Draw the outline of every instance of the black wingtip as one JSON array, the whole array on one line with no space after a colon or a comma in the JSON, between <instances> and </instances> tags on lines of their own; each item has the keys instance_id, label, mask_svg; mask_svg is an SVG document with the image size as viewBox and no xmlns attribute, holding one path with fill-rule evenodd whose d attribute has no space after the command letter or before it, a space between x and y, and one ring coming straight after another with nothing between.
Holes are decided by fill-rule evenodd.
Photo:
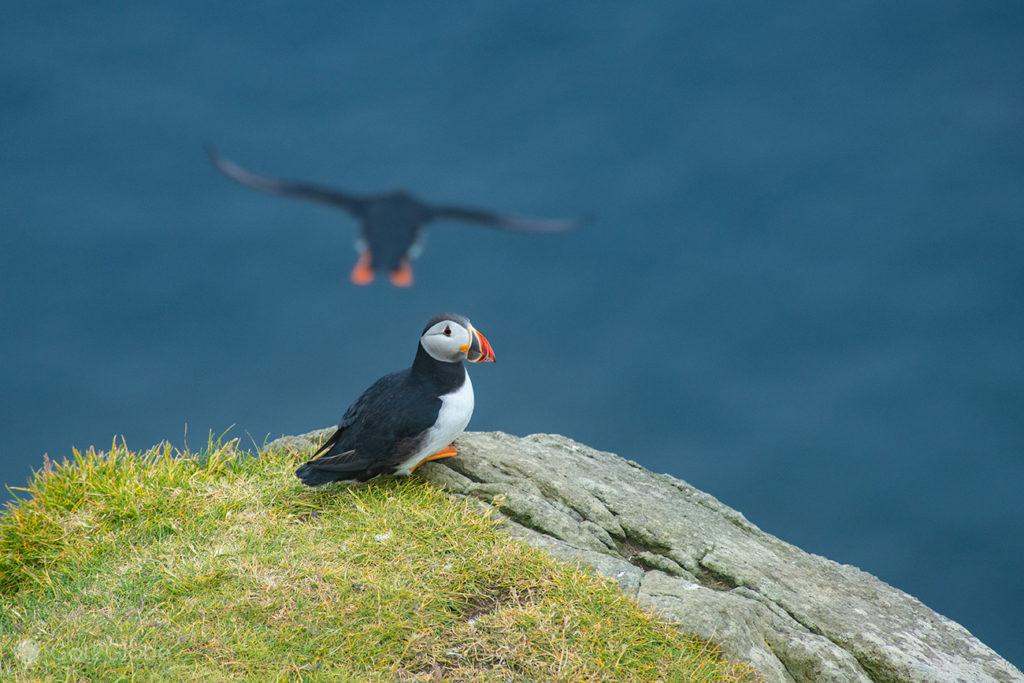
<instances>
[{"instance_id":1,"label":"black wingtip","mask_svg":"<svg viewBox=\"0 0 1024 683\"><path fill-rule=\"evenodd\" d=\"M588 225L594 220L591 214L583 214L577 217L562 219L521 219L520 227L525 230L534 230L540 232L560 233L579 229Z\"/></svg>"},{"instance_id":2,"label":"black wingtip","mask_svg":"<svg viewBox=\"0 0 1024 683\"><path fill-rule=\"evenodd\" d=\"M226 160L219 152L217 148L211 143L204 141L202 145L204 151L209 161L218 169L223 171Z\"/></svg>"},{"instance_id":3,"label":"black wingtip","mask_svg":"<svg viewBox=\"0 0 1024 683\"><path fill-rule=\"evenodd\" d=\"M552 232L566 232L579 229L590 226L594 222L594 218L592 214L586 213L573 218L567 219L560 221L560 229L556 230Z\"/></svg>"},{"instance_id":4,"label":"black wingtip","mask_svg":"<svg viewBox=\"0 0 1024 683\"><path fill-rule=\"evenodd\" d=\"M585 215L579 217L568 219L555 219L548 221L545 229L539 230L539 232L560 233L576 230L585 227L590 224L591 220L589 216Z\"/></svg>"}]
</instances>

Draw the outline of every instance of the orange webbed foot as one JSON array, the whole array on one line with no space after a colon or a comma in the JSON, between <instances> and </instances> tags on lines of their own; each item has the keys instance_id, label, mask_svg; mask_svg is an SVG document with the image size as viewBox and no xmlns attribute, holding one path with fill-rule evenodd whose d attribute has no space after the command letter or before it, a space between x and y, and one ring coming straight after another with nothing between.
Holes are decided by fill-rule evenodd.
<instances>
[{"instance_id":1,"label":"orange webbed foot","mask_svg":"<svg viewBox=\"0 0 1024 683\"><path fill-rule=\"evenodd\" d=\"M371 255L369 250L363 250L358 261L351 272L350 279L353 284L362 286L370 284L374 279L375 275L372 265Z\"/></svg>"},{"instance_id":2,"label":"orange webbed foot","mask_svg":"<svg viewBox=\"0 0 1024 683\"><path fill-rule=\"evenodd\" d=\"M416 466L412 468L411 472L415 472L419 467L428 462L453 457L457 455L458 453L457 449L453 446L449 446L430 455L429 455L419 462Z\"/></svg>"},{"instance_id":3,"label":"orange webbed foot","mask_svg":"<svg viewBox=\"0 0 1024 683\"><path fill-rule=\"evenodd\" d=\"M390 276L390 280L393 285L399 287L410 287L413 283L413 273L411 265L408 260L402 262L399 268L391 272Z\"/></svg>"}]
</instances>

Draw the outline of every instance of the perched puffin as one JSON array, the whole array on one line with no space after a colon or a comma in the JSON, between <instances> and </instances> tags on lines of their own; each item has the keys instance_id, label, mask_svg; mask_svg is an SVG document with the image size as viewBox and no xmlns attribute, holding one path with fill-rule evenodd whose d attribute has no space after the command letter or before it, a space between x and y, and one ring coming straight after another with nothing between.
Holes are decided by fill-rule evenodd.
<instances>
[{"instance_id":1,"label":"perched puffin","mask_svg":"<svg viewBox=\"0 0 1024 683\"><path fill-rule=\"evenodd\" d=\"M302 483L313 486L344 480L365 481L380 475L409 475L425 462L457 455L452 442L468 425L474 409L474 395L471 381L463 362L494 362L495 355L488 341L465 317L455 314L444 314L432 318L423 330L412 366L408 369L386 375L375 382L347 409L336 430L309 460L295 471Z\"/></svg>"},{"instance_id":2,"label":"perched puffin","mask_svg":"<svg viewBox=\"0 0 1024 683\"><path fill-rule=\"evenodd\" d=\"M288 181L254 174L220 155L211 147L206 148L212 162L221 173L242 184L261 191L323 203L346 211L360 222L360 230L356 245L359 257L350 277L355 285L369 285L378 270L387 270L393 285L407 288L413 281L411 262L421 251L424 225L435 220L454 220L514 231L539 232L554 232L568 230L580 224L579 220L544 220L502 215L474 208L427 204L404 190L372 195L359 195L306 183Z\"/></svg>"}]
</instances>

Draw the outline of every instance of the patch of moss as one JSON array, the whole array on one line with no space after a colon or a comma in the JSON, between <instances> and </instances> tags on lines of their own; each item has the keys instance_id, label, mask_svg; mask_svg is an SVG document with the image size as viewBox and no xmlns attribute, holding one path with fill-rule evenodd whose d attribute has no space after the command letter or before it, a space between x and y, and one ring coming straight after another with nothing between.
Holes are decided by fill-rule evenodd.
<instances>
[{"instance_id":1,"label":"patch of moss","mask_svg":"<svg viewBox=\"0 0 1024 683\"><path fill-rule=\"evenodd\" d=\"M492 518L416 478L310 491L293 478L294 456L281 452L252 457L234 442L210 444L202 454L178 453L165 445L140 454L115 443L109 451L80 453L58 465L48 464L0 518L0 674L17 679L126 679L525 680L745 680L754 676L747 667L724 661L715 648L646 613L607 581L555 560L503 534Z\"/></svg>"}]
</instances>

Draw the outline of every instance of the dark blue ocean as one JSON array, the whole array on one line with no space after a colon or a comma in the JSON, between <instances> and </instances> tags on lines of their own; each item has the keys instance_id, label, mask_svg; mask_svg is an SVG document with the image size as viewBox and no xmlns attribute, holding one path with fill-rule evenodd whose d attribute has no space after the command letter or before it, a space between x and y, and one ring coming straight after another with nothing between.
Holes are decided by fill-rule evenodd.
<instances>
[{"instance_id":1,"label":"dark blue ocean","mask_svg":"<svg viewBox=\"0 0 1024 683\"><path fill-rule=\"evenodd\" d=\"M472 369L478 399L473 429L562 433L684 478L793 544L873 572L962 624L1020 666L1024 660L1024 7L1016 2L663 3L380 3L360 9L345 3L11 3L0 22L0 480L20 486L42 459L123 436L138 449L163 439L195 446L228 427L247 442L329 425L373 378L409 364L425 319L446 308L466 312L494 344L499 363ZM537 237L441 223L430 232L413 290L348 285L354 223L332 210L251 192L214 173L201 150L206 141L255 170L369 191L405 186L427 198L550 217L590 214L594 222L575 233Z\"/></svg>"}]
</instances>

